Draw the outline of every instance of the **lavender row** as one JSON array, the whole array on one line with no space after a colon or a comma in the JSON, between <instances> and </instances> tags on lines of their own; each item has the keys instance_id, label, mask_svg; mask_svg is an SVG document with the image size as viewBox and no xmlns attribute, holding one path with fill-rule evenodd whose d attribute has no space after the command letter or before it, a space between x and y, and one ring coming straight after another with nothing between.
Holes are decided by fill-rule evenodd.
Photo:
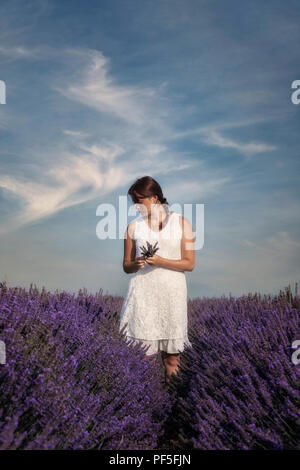
<instances>
[{"instance_id":1,"label":"lavender row","mask_svg":"<svg viewBox=\"0 0 300 470\"><path fill-rule=\"evenodd\" d=\"M189 448L215 450L244 449L299 449L300 422L299 413L299 404L300 366L292 362L292 342L300 339L299 322L300 303L298 297L292 301L281 295L273 297L250 294L242 297L193 299L189 301L189 317L191 328L190 337L195 348L183 354L180 374L172 380L172 385L177 393L176 402L165 427L170 430L165 437L165 442L170 442L177 448L185 449Z\"/></svg>"},{"instance_id":2,"label":"lavender row","mask_svg":"<svg viewBox=\"0 0 300 470\"><path fill-rule=\"evenodd\" d=\"M52 293L30 286L29 292L19 287L6 289L5 285L0 291L0 338L6 345L6 364L0 366L0 449L151 449L155 448L165 420L170 410L170 402L161 385L156 365L143 360L144 352L141 347L130 345L118 331L118 318L123 298L103 294L101 288L98 294L91 296L84 290L77 295L60 292Z\"/></svg>"}]
</instances>

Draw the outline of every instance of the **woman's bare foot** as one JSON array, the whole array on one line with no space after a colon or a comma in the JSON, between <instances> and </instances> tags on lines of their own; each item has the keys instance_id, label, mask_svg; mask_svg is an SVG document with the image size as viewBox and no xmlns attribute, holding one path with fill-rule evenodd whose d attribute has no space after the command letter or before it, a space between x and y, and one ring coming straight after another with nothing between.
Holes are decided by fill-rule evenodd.
<instances>
[{"instance_id":1,"label":"woman's bare foot","mask_svg":"<svg viewBox=\"0 0 300 470\"><path fill-rule=\"evenodd\" d=\"M152 355L145 355L142 360L149 359L154 355ZM158 355L155 355L154 356L153 359L151 360L152 364L154 362L156 362L157 356Z\"/></svg>"},{"instance_id":2,"label":"woman's bare foot","mask_svg":"<svg viewBox=\"0 0 300 470\"><path fill-rule=\"evenodd\" d=\"M180 358L180 353L173 354L171 353L166 353L165 351L161 351L161 355L162 359L165 369L165 383L168 384L170 380L170 376L173 374L177 374L179 366Z\"/></svg>"}]
</instances>

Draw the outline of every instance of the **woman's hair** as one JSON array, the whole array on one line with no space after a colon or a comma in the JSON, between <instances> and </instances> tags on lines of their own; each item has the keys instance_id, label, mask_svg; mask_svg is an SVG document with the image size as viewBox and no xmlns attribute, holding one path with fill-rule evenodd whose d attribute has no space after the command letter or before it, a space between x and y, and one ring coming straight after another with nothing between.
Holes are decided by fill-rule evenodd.
<instances>
[{"instance_id":1,"label":"woman's hair","mask_svg":"<svg viewBox=\"0 0 300 470\"><path fill-rule=\"evenodd\" d=\"M137 179L131 186L128 191L128 195L130 195L134 203L137 203L139 198L151 197L152 196L157 196L159 201L163 204L168 204L167 199L163 195L162 189L158 182L149 176L144 176L144 177Z\"/></svg>"}]
</instances>

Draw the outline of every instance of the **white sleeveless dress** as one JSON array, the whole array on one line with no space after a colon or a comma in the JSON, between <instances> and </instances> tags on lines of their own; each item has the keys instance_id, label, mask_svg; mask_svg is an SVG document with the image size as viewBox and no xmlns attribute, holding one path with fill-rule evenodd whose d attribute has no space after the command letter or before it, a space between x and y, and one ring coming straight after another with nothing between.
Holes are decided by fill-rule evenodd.
<instances>
[{"instance_id":1,"label":"white sleeveless dress","mask_svg":"<svg viewBox=\"0 0 300 470\"><path fill-rule=\"evenodd\" d=\"M151 356L161 350L170 353L178 353L183 351L185 346L192 347L187 334L187 288L185 272L159 267L145 263L144 268L139 269L132 277L121 309L120 320L120 330L126 325L124 331L127 338L135 343L139 342L147 347L146 354ZM147 241L153 245L157 242L158 250L156 254L164 258L173 259L181 259L181 246L182 230L180 222L180 215L174 212L169 212L167 219L163 221L163 227L161 231L155 231L151 230L145 217L140 214L133 222L133 238L136 244L136 257L142 256L141 247L146 245Z\"/></svg>"}]
</instances>

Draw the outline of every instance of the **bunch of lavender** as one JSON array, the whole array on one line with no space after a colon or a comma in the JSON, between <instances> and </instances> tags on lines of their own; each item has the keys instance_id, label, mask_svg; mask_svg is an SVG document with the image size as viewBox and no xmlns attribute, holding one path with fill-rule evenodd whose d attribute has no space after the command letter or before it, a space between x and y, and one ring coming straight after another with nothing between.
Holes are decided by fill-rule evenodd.
<instances>
[{"instance_id":1,"label":"bunch of lavender","mask_svg":"<svg viewBox=\"0 0 300 470\"><path fill-rule=\"evenodd\" d=\"M141 247L141 251L142 255L146 258L151 257L158 251L159 247L157 247L158 242L157 242L153 245L147 241L146 240L147 247L143 246Z\"/></svg>"}]
</instances>

